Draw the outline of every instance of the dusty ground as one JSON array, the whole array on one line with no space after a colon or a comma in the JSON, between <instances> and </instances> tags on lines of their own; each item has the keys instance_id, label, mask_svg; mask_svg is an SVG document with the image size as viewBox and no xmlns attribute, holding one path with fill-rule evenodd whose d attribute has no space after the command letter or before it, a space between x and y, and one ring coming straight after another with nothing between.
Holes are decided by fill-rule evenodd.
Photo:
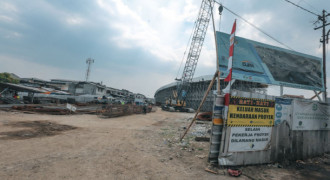
<instances>
[{"instance_id":1,"label":"dusty ground","mask_svg":"<svg viewBox=\"0 0 330 180\"><path fill-rule=\"evenodd\" d=\"M306 164L302 164L298 167L291 165L284 167L276 164L272 165L252 166L242 168L244 175L238 178L229 177L223 169L215 169L220 173L216 175L203 171L208 166L207 159L209 142L194 142L194 130L189 133L184 143L178 143L178 139L194 114L180 113L172 113L159 110L157 112L141 115L134 115L108 119L100 118L95 115L52 115L26 114L18 112L8 112L0 111L0 179L158 179L286 179L321 179L329 177L330 167L322 161L315 162L312 160Z\"/></svg>"}]
</instances>

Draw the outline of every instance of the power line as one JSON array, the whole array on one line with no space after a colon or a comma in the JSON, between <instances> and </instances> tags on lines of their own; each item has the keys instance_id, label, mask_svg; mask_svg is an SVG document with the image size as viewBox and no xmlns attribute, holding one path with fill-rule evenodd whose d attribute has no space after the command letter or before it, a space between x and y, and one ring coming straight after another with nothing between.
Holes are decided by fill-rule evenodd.
<instances>
[{"instance_id":1,"label":"power line","mask_svg":"<svg viewBox=\"0 0 330 180\"><path fill-rule=\"evenodd\" d=\"M306 3L304 4L306 4L312 8L317 11L321 11L320 10L313 6L311 4L304 0L300 0Z\"/></svg>"},{"instance_id":2,"label":"power line","mask_svg":"<svg viewBox=\"0 0 330 180\"><path fill-rule=\"evenodd\" d=\"M193 34L194 28L193 28L190 36L185 50L181 61L180 66L177 73L176 78L177 79L181 68L182 66L182 64L184 60L186 53L187 50L191 40ZM196 24L196 20L195 23L193 24Z\"/></svg>"},{"instance_id":3,"label":"power line","mask_svg":"<svg viewBox=\"0 0 330 180\"><path fill-rule=\"evenodd\" d=\"M293 5L301 9L314 15L318 17L318 16L320 16L315 13L311 11L296 4L288 0L283 0L285 1L292 4Z\"/></svg>"},{"instance_id":4,"label":"power line","mask_svg":"<svg viewBox=\"0 0 330 180\"><path fill-rule=\"evenodd\" d=\"M219 3L217 4L221 5L227 10L244 21L245 22L258 30L262 33L278 43L284 46L289 49L294 51L295 50L290 47L281 42L272 36L261 29L247 20L243 18L243 17L232 11L225 6L224 6L218 2L216 1L214 2Z\"/></svg>"}]
</instances>

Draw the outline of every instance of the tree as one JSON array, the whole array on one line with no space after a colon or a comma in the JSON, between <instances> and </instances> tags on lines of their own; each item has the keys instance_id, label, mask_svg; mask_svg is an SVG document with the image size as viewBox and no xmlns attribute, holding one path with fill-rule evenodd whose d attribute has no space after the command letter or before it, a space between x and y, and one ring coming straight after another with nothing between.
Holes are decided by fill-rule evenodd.
<instances>
[{"instance_id":1,"label":"tree","mask_svg":"<svg viewBox=\"0 0 330 180\"><path fill-rule=\"evenodd\" d=\"M0 73L0 82L7 83L13 83L18 84L19 82L19 80L12 77L10 73L4 72L5 73Z\"/></svg>"}]
</instances>

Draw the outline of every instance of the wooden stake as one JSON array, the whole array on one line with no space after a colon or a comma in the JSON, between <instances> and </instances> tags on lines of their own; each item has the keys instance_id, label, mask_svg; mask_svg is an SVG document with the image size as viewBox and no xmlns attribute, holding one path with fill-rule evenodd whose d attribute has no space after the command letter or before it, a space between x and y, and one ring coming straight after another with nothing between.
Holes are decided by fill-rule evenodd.
<instances>
[{"instance_id":1,"label":"wooden stake","mask_svg":"<svg viewBox=\"0 0 330 180\"><path fill-rule=\"evenodd\" d=\"M205 168L205 171L215 174L217 174L219 173L208 168Z\"/></svg>"}]
</instances>

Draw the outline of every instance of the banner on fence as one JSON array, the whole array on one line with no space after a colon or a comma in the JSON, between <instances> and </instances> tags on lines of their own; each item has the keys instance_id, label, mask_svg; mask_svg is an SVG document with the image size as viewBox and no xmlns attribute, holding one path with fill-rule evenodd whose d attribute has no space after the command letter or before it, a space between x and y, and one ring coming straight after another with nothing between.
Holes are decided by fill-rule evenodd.
<instances>
[{"instance_id":1,"label":"banner on fence","mask_svg":"<svg viewBox=\"0 0 330 180\"><path fill-rule=\"evenodd\" d=\"M325 104L313 101L299 100L294 100L293 119L292 129L295 130L330 130L330 105Z\"/></svg>"},{"instance_id":2,"label":"banner on fence","mask_svg":"<svg viewBox=\"0 0 330 180\"><path fill-rule=\"evenodd\" d=\"M265 150L270 149L270 144L272 127L232 127L231 130L230 136L229 147L228 152L252 151Z\"/></svg>"},{"instance_id":3,"label":"banner on fence","mask_svg":"<svg viewBox=\"0 0 330 180\"><path fill-rule=\"evenodd\" d=\"M275 102L274 100L260 99L253 98L235 97L231 96L233 97L230 97L230 101L228 109L228 116L227 125L230 126L273 126L274 124L274 115L275 109L274 111Z\"/></svg>"},{"instance_id":4,"label":"banner on fence","mask_svg":"<svg viewBox=\"0 0 330 180\"><path fill-rule=\"evenodd\" d=\"M284 121L286 121L290 123L290 118L292 115L292 99L276 98L275 101L275 126L283 122Z\"/></svg>"}]
</instances>

